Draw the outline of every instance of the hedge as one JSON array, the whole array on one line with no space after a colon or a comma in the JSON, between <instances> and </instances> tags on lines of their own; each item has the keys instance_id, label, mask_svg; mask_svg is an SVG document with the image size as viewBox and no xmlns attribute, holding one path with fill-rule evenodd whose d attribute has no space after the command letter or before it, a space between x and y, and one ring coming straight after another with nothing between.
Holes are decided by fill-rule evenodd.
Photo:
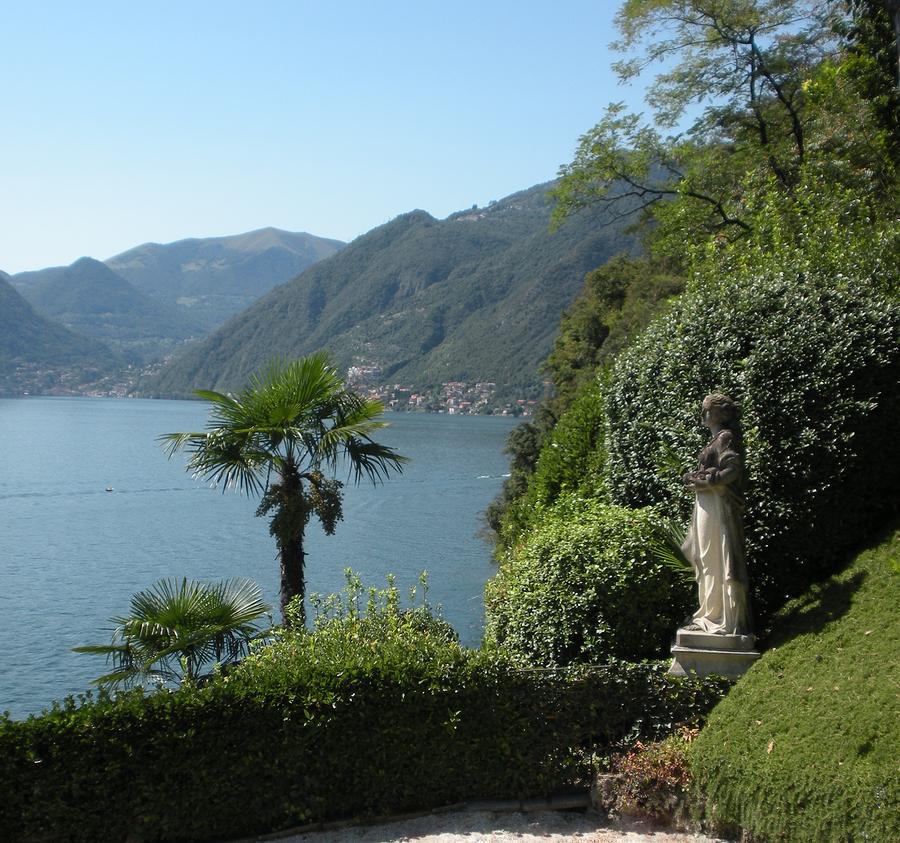
<instances>
[{"instance_id":1,"label":"hedge","mask_svg":"<svg viewBox=\"0 0 900 843\"><path fill-rule=\"evenodd\" d=\"M561 496L551 508L539 511L521 542L502 557L499 571L485 587L486 643L500 647L514 658L539 666L563 666L573 663L599 664L613 658L635 660L667 656L674 631L689 613L694 597L694 581L660 561L654 551L664 537L660 512L652 508L629 509L569 494Z\"/></svg>"},{"instance_id":2,"label":"hedge","mask_svg":"<svg viewBox=\"0 0 900 843\"><path fill-rule=\"evenodd\" d=\"M805 249L784 249L775 258L762 256L747 266L733 266L729 277L698 276L670 314L655 323L618 359L604 397L608 422L605 438L607 478L614 502L628 506L659 504L687 519L692 501L679 480L709 436L699 425L699 407L705 393L724 391L742 404L747 460L747 510L745 521L754 610L764 617L812 583L830 574L860 538L883 523L896 507L900 462L891 457L900 407L900 305L894 295L883 291L885 279L870 277L850 253L842 276L834 276L825 259L817 266Z\"/></svg>"},{"instance_id":3,"label":"hedge","mask_svg":"<svg viewBox=\"0 0 900 843\"><path fill-rule=\"evenodd\" d=\"M543 511L552 505L561 494L576 492L589 497L603 498L605 494L603 471L605 456L603 441L605 416L600 385L595 379L582 385L569 406L543 444L533 473L529 479L526 491L511 503L502 520L499 541L503 547L509 548L533 526Z\"/></svg>"},{"instance_id":4,"label":"hedge","mask_svg":"<svg viewBox=\"0 0 900 843\"><path fill-rule=\"evenodd\" d=\"M619 664L577 671L521 671L488 652L467 650L441 636L432 636L402 616L381 640L355 618L334 621L310 635L290 636L205 686L146 694L139 690L62 705L24 721L0 720L0 840L13 841L177 840L224 839L252 835L327 819L388 814L443 805L467 799L547 796L581 782L589 755L632 733L653 736L669 732L676 722L699 719L726 690L723 680L675 680L658 664Z\"/></svg>"}]
</instances>

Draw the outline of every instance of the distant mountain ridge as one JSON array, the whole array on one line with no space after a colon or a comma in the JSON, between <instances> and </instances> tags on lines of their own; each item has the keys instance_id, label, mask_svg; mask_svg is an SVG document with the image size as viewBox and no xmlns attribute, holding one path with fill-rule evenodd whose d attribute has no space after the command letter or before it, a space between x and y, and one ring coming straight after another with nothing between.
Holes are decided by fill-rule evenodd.
<instances>
[{"instance_id":1,"label":"distant mountain ridge","mask_svg":"<svg viewBox=\"0 0 900 843\"><path fill-rule=\"evenodd\" d=\"M16 274L12 279L13 284L38 312L81 334L105 341L136 363L157 357L180 341L203 333L202 328L175 307L159 302L138 290L100 261L85 256L67 267L58 267Z\"/></svg>"},{"instance_id":2,"label":"distant mountain ridge","mask_svg":"<svg viewBox=\"0 0 900 843\"><path fill-rule=\"evenodd\" d=\"M124 363L109 348L99 341L78 335L59 324L39 315L23 296L13 286L9 274L0 271L0 395L12 395L27 391L43 392L54 391L79 391L121 367Z\"/></svg>"},{"instance_id":3,"label":"distant mountain ridge","mask_svg":"<svg viewBox=\"0 0 900 843\"><path fill-rule=\"evenodd\" d=\"M326 347L342 369L356 363L376 368L382 380L423 387L453 380L490 380L511 388L534 389L541 382L537 367L550 351L561 313L580 289L585 273L606 261L613 253L636 247L632 238L624 233L624 223L611 225L594 210L574 216L554 234L548 231L551 207L547 199L548 183L512 195L483 209L474 207L439 221L420 209L404 214L354 240L340 252L302 272L297 278L271 291L197 345L188 348L147 387L148 394L185 396L195 388L236 390L270 357L299 356Z\"/></svg>"},{"instance_id":4,"label":"distant mountain ridge","mask_svg":"<svg viewBox=\"0 0 900 843\"><path fill-rule=\"evenodd\" d=\"M274 287L289 280L314 263L337 252L345 245L342 241L319 237L303 232L290 232L268 227L241 234L218 237L186 239L166 244L146 243L105 260L106 265L142 292L166 304L178 307L206 332L218 326Z\"/></svg>"}]
</instances>

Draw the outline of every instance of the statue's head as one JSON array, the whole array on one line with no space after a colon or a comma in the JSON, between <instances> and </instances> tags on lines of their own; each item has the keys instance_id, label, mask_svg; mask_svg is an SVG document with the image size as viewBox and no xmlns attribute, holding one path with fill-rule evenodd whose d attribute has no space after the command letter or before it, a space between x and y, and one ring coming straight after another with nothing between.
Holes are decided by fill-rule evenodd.
<instances>
[{"instance_id":1,"label":"statue's head","mask_svg":"<svg viewBox=\"0 0 900 843\"><path fill-rule=\"evenodd\" d=\"M729 426L740 421L741 409L740 405L728 396L714 391L703 399L702 406L702 411L715 411L718 416L720 423Z\"/></svg>"}]
</instances>

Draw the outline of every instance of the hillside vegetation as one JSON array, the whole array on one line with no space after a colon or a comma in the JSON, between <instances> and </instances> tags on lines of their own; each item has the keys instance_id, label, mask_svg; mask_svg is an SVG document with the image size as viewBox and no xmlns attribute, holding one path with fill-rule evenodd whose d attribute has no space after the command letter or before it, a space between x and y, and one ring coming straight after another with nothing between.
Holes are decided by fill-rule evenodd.
<instances>
[{"instance_id":1,"label":"hillside vegetation","mask_svg":"<svg viewBox=\"0 0 900 843\"><path fill-rule=\"evenodd\" d=\"M616 104L583 139L556 192L558 220L584 206L616 207L608 187L614 178L627 179L644 201L648 256L609 264L590 279L567 313L548 369L559 391L532 426L510 438L514 480L495 508L500 569L486 589L488 641L523 662L558 664L606 658L604 634L658 609L647 587L666 565L670 574L693 498L681 482L709 435L699 427L699 403L710 391L726 392L741 404L747 505L744 521L755 630L765 654L713 712L691 755L697 799L708 822L758 841L892 843L900 838L900 778L897 767L900 550L897 534L835 575L865 540L896 524L900 465L892 456L900 405L900 235L896 162L900 142L897 46L884 3L716 2L701 0L626 1L617 15L622 49L634 53L617 68L628 79L666 53L676 64L650 87L657 125L648 126ZM662 137L688 104L707 102L711 94L720 97L695 120L689 136ZM664 656L678 622L657 638L654 655ZM619 635L633 659L647 654L644 644ZM637 283L635 264L658 284ZM653 310L647 324L628 315ZM676 585L672 605L685 598Z\"/></svg>"},{"instance_id":2,"label":"hillside vegetation","mask_svg":"<svg viewBox=\"0 0 900 843\"><path fill-rule=\"evenodd\" d=\"M480 209L461 212L439 221L421 210L405 214L359 238L335 256L308 269L291 282L272 291L203 342L184 353L146 390L159 395L188 395L194 388L235 389L272 356L298 357L326 347L342 369L354 362L378 366L380 380L422 387L453 380L492 381L513 390L538 390L538 366L551 349L561 312L576 294L585 273L634 242L619 225L603 226L604 213L586 212L555 233L547 231L552 207L546 196L549 185L540 185Z\"/></svg>"},{"instance_id":3,"label":"hillside vegetation","mask_svg":"<svg viewBox=\"0 0 900 843\"><path fill-rule=\"evenodd\" d=\"M745 828L759 839L808 843L881 842L900 840L900 782L896 754L900 741L900 677L897 670L900 653L900 532L895 532L880 544L861 553L846 569L785 606L775 617L768 651L717 707L693 746L691 764L708 822Z\"/></svg>"},{"instance_id":4,"label":"hillside vegetation","mask_svg":"<svg viewBox=\"0 0 900 843\"><path fill-rule=\"evenodd\" d=\"M126 280L99 261L85 257L69 265L13 275L12 282L37 311L79 333L104 341L136 364L155 358L174 347L176 343L201 332L201 328L187 313L173 305L164 304L139 291Z\"/></svg>"},{"instance_id":5,"label":"hillside vegetation","mask_svg":"<svg viewBox=\"0 0 900 843\"><path fill-rule=\"evenodd\" d=\"M118 369L124 362L101 342L77 334L54 322L37 314L33 308L14 288L10 282L10 276L0 272L0 395L20 394L24 391L42 392L59 388L68 391L85 387Z\"/></svg>"},{"instance_id":6,"label":"hillside vegetation","mask_svg":"<svg viewBox=\"0 0 900 843\"><path fill-rule=\"evenodd\" d=\"M498 645L511 647L522 658L561 652L589 658L594 650L568 647L574 617L580 618L577 640L589 642L627 610L573 608L578 596L558 601L555 613L520 612L524 589L537 595L567 563L563 551L532 553L532 536L554 534L564 547L572 512L658 509L674 523L668 540L684 526L693 503L681 480L708 437L699 422L699 405L707 393L722 391L741 404L747 509L744 516L753 608L760 631L783 602L834 571L857 541L896 512L900 463L871 458L891 441L900 406L900 229L897 214L898 182L891 151L900 140L877 104L895 96L880 64L860 64L860 55L895 50L891 29L867 29L873 10L867 6L850 13L834 2L815 12L803 4L673 2L624 4L616 20L629 48L666 49L680 60L679 71L656 78L654 91L661 124L708 93L699 80L704 77L730 97L697 118L691 142L665 137L616 105L584 138L556 188L556 218L564 231L570 214L587 207L627 210L609 186L621 179L645 202L642 228L650 253L639 260L618 258L590 276L563 319L561 335L546 366L559 392L531 426L509 438L514 461L509 485L490 515L499 532L499 572L487 591L488 627ZM651 561L642 573L634 568L629 588L642 592ZM761 24L781 34L770 43L756 43ZM664 48L655 33L662 24L674 28ZM806 27L802 34L788 23L791 14ZM878 102L866 100L865 91L880 90ZM608 549L595 544L598 559Z\"/></svg>"}]
</instances>

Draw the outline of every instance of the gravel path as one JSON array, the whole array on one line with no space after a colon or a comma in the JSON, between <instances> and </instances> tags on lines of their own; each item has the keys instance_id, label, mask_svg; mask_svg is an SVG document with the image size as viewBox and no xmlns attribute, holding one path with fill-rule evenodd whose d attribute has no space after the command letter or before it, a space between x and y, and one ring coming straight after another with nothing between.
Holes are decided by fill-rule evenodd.
<instances>
[{"instance_id":1,"label":"gravel path","mask_svg":"<svg viewBox=\"0 0 900 843\"><path fill-rule=\"evenodd\" d=\"M370 826L355 826L298 834L277 838L278 843L408 843L476 843L480 841L499 843L723 843L720 839L663 829L656 829L636 821L620 820L613 823L592 812L537 811L531 812L458 811L432 814L420 817Z\"/></svg>"}]
</instances>

